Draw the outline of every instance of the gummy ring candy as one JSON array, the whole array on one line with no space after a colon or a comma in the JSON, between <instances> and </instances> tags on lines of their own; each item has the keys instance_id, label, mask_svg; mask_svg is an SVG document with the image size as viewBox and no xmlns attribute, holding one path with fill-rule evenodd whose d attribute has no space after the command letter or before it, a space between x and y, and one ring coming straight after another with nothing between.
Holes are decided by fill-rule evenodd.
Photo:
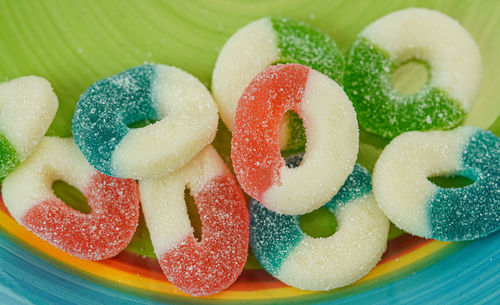
<instances>
[{"instance_id":1,"label":"gummy ring candy","mask_svg":"<svg viewBox=\"0 0 500 305\"><path fill-rule=\"evenodd\" d=\"M459 124L470 110L481 80L481 59L478 47L470 35L458 22L439 12L420 8L412 8L389 14L372 23L361 32L351 47L348 54L344 79L344 88L355 108L360 125L368 131L387 138L392 138L404 132L414 130L449 129ZM391 74L396 68L412 59L425 62L429 68L429 80L419 92L409 95L398 92L391 83Z\"/></svg>"},{"instance_id":2,"label":"gummy ring candy","mask_svg":"<svg viewBox=\"0 0 500 305\"><path fill-rule=\"evenodd\" d=\"M42 138L55 116L58 106L58 100L49 82L45 78L34 76L27 76L1 83L0 84L0 179L4 177L11 172L24 160L32 153L40 139Z\"/></svg>"},{"instance_id":3,"label":"gummy ring candy","mask_svg":"<svg viewBox=\"0 0 500 305\"><path fill-rule=\"evenodd\" d=\"M208 146L183 168L168 176L146 179L139 181L143 211L153 246L161 267L170 282L187 294L198 296L216 293L226 288L234 282L242 271L247 257L249 226L248 212L243 194L230 170L212 146ZM197 242L191 226L184 198L185 187L189 189L197 207L201 219L202 229L201 241Z\"/></svg>"},{"instance_id":4,"label":"gummy ring candy","mask_svg":"<svg viewBox=\"0 0 500 305\"><path fill-rule=\"evenodd\" d=\"M375 165L373 183L374 193L380 207L392 222L409 233L423 237L446 241L472 240L483 237L500 229L500 197L498 193L500 186L500 139L490 132L472 127L460 127L450 131L409 132L396 137L383 151ZM471 179L475 182L462 188L441 188L426 178L434 176L458 175Z\"/></svg>"},{"instance_id":5,"label":"gummy ring candy","mask_svg":"<svg viewBox=\"0 0 500 305\"><path fill-rule=\"evenodd\" d=\"M185 164L214 139L218 122L217 107L210 94L201 82L186 72L177 68L159 64L157 65L142 65L94 83L82 94L76 107L73 122L73 132L76 143L90 164L105 174L118 177L139 179L167 174L181 167ZM141 128L128 128L129 125L144 120L158 120L155 123Z\"/></svg>"},{"instance_id":6,"label":"gummy ring candy","mask_svg":"<svg viewBox=\"0 0 500 305\"><path fill-rule=\"evenodd\" d=\"M366 275L376 264L380 259L386 248L389 228L389 222L385 216L378 208L371 190L371 176L361 165L356 164L353 171L340 190L325 206L330 211L336 215L338 222L337 230L332 236L321 238L314 238L305 234L300 227L299 216L292 216L275 213L267 209L252 198L250 204L250 246L260 264L273 276L291 286L302 289L311 290L327 290L348 285Z\"/></svg>"},{"instance_id":7,"label":"gummy ring candy","mask_svg":"<svg viewBox=\"0 0 500 305\"><path fill-rule=\"evenodd\" d=\"M243 91L257 74L269 66L278 63L296 63L308 66L326 75L340 83L342 79L344 66L344 57L342 52L331 38L321 30L304 23L285 18L267 17L255 21L238 30L226 43L221 50L214 68L212 78L212 91L219 108L221 119L231 132L233 129L237 104Z\"/></svg>"},{"instance_id":8,"label":"gummy ring candy","mask_svg":"<svg viewBox=\"0 0 500 305\"><path fill-rule=\"evenodd\" d=\"M14 219L36 235L58 248L76 257L87 260L102 260L116 255L128 245L137 227L139 218L139 191L136 182L130 179L123 179L107 176L99 172L89 165L72 140L52 137L45 137L40 142L36 151L12 173L7 176L2 185L2 197L7 208ZM91 210L90 215L71 208L58 198L52 191L52 182L62 179L80 190L87 199Z\"/></svg>"},{"instance_id":9,"label":"gummy ring candy","mask_svg":"<svg viewBox=\"0 0 500 305\"><path fill-rule=\"evenodd\" d=\"M236 175L241 186L245 192L275 212L293 215L307 213L323 205L337 192L353 168L358 150L358 129L354 109L341 87L328 77L308 67L297 64L271 66L259 74L245 90L239 102L236 114L235 127L233 131L231 157ZM287 110L293 110L303 119L307 137L307 149L301 164L295 168L288 168L280 154L278 134L280 121Z\"/></svg>"}]
</instances>

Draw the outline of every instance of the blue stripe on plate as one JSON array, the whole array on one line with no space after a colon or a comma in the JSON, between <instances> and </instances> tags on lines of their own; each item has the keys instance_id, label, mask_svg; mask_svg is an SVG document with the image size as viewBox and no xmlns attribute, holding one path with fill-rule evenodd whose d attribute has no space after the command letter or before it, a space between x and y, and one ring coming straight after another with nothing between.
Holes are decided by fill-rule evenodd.
<instances>
[{"instance_id":1,"label":"blue stripe on plate","mask_svg":"<svg viewBox=\"0 0 500 305\"><path fill-rule=\"evenodd\" d=\"M410 272L400 277L396 276L384 285L336 300L334 304L401 304L468 304L472 302L479 304L494 304L500 297L500 231L490 236L473 242L469 242L459 251L422 270L415 266L415 273ZM179 298L175 300L166 295L159 303L151 298L145 299L110 288L88 279L74 275L30 252L30 249L20 245L7 237L5 232L0 232L0 304L165 304L164 302L173 302L192 303L193 298ZM198 299L199 303L219 303L215 300ZM286 299L270 299L270 303L277 304ZM323 302L324 298L316 304L331 304L332 301ZM255 303L264 304L263 300L256 300ZM246 304L254 303L250 299Z\"/></svg>"},{"instance_id":2,"label":"blue stripe on plate","mask_svg":"<svg viewBox=\"0 0 500 305\"><path fill-rule=\"evenodd\" d=\"M50 263L10 240L3 231L0 236L0 304L115 304L164 304L120 292L106 287L72 274Z\"/></svg>"},{"instance_id":3,"label":"blue stripe on plate","mask_svg":"<svg viewBox=\"0 0 500 305\"><path fill-rule=\"evenodd\" d=\"M335 300L335 304L427 304L490 304L500 304L500 231L485 238L472 242L466 242L466 246L459 251L422 270L415 269L413 274L410 270L409 275L398 279L383 286L341 299ZM330 304L330 302L324 302L323 304Z\"/></svg>"}]
</instances>

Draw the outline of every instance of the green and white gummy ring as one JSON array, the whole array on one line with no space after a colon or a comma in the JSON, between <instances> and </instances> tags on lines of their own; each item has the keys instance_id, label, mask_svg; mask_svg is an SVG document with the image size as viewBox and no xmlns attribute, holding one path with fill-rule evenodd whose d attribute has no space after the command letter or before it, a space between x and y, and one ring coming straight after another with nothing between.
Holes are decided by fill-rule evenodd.
<instances>
[{"instance_id":1,"label":"green and white gummy ring","mask_svg":"<svg viewBox=\"0 0 500 305\"><path fill-rule=\"evenodd\" d=\"M394 224L413 235L445 241L471 240L486 236L500 229L500 139L491 132L468 126L448 131L409 132L396 137L383 151L376 163L373 176L373 191L380 208ZM475 183L462 187L442 188L427 179L434 176L458 175L471 179Z\"/></svg>"},{"instance_id":2,"label":"green and white gummy ring","mask_svg":"<svg viewBox=\"0 0 500 305\"><path fill-rule=\"evenodd\" d=\"M225 44L219 54L212 76L212 90L215 100L218 105L221 118L231 132L233 129L237 104L240 97L244 90L256 75L269 66L278 63L298 63L312 68L326 75L341 84L343 74L344 62L343 54L336 44L327 34L316 28L304 23L284 18L273 18L267 17L255 21L238 30ZM298 116L291 116L291 120L298 120Z\"/></svg>"},{"instance_id":3,"label":"green and white gummy ring","mask_svg":"<svg viewBox=\"0 0 500 305\"><path fill-rule=\"evenodd\" d=\"M364 29L355 40L348 53L344 78L344 88L355 107L360 125L366 130L387 138L392 138L406 131L421 130L449 129L459 124L470 110L481 80L481 59L478 47L468 32L455 20L439 12L426 9L412 8L389 14L377 20ZM407 95L396 90L390 81L393 70L411 60L425 61L429 68L429 80L419 92Z\"/></svg>"},{"instance_id":4,"label":"green and white gummy ring","mask_svg":"<svg viewBox=\"0 0 500 305\"><path fill-rule=\"evenodd\" d=\"M0 179L4 177L11 172L24 160L32 153L35 147L47 130L54 118L58 107L58 100L49 82L45 78L34 76L27 76L0 83Z\"/></svg>"}]
</instances>

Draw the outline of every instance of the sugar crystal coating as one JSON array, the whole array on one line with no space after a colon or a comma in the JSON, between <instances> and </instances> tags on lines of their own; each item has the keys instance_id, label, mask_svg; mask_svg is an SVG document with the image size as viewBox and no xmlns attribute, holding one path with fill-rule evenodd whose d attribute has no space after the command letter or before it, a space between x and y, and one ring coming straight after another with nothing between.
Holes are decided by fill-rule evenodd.
<instances>
[{"instance_id":1,"label":"sugar crystal coating","mask_svg":"<svg viewBox=\"0 0 500 305\"><path fill-rule=\"evenodd\" d=\"M225 44L219 54L212 76L212 90L216 101L219 106L221 118L231 132L233 128L236 109L238 101L245 88L257 74L271 65L279 63L297 63L309 66L340 83L342 79L344 64L343 54L334 41L326 34L320 30L305 23L286 18L275 17L271 18L267 17L255 21L238 30ZM302 147L306 144L302 142Z\"/></svg>"},{"instance_id":2,"label":"sugar crystal coating","mask_svg":"<svg viewBox=\"0 0 500 305\"><path fill-rule=\"evenodd\" d=\"M98 81L92 85L81 95L74 114L73 123L73 132L76 142L91 165L100 171L109 175L115 174L111 162L112 154L118 144L128 132L128 124L146 119L159 120L159 116L153 105L152 90L152 83L154 76L154 65L145 65L139 67L135 67L111 77Z\"/></svg>"},{"instance_id":3,"label":"sugar crystal coating","mask_svg":"<svg viewBox=\"0 0 500 305\"><path fill-rule=\"evenodd\" d=\"M352 45L348 53L344 81L344 87L355 108L361 126L371 132L387 138L392 138L406 131L419 130L450 129L457 125L464 119L472 104L481 78L481 60L478 47L468 33L455 20L438 12L425 9L406 9L385 16L371 24L362 31ZM430 69L429 80L419 92L409 95L398 92L391 83L391 75L394 70L411 59L416 59L427 63Z\"/></svg>"},{"instance_id":4,"label":"sugar crystal coating","mask_svg":"<svg viewBox=\"0 0 500 305\"><path fill-rule=\"evenodd\" d=\"M449 131L411 132L403 134L394 139L384 150L377 161L374 171L374 192L380 207L392 222L409 233L423 237L446 241L471 240L486 236L500 229L500 198L499 194L500 184L500 139L490 132L472 127L461 127ZM427 177L460 175L470 178L475 183L459 188L442 188L429 181Z\"/></svg>"},{"instance_id":5,"label":"sugar crystal coating","mask_svg":"<svg viewBox=\"0 0 500 305\"><path fill-rule=\"evenodd\" d=\"M20 158L16 150L12 146L9 142L7 138L2 134L0 134L0 177L5 177L9 173L13 171L21 162Z\"/></svg>"},{"instance_id":6,"label":"sugar crystal coating","mask_svg":"<svg viewBox=\"0 0 500 305\"><path fill-rule=\"evenodd\" d=\"M469 240L484 237L500 229L500 139L490 132L477 129L467 140L460 159L462 163L456 172L475 181L472 185L456 189L442 188L436 193L428 204L428 214L430 219L431 233L432 238L443 240Z\"/></svg>"},{"instance_id":7,"label":"sugar crystal coating","mask_svg":"<svg viewBox=\"0 0 500 305\"><path fill-rule=\"evenodd\" d=\"M340 190L325 206L336 215L339 222L339 227L334 235L324 238L313 238L305 234L301 229L299 223L299 216L292 216L275 213L267 209L253 198L250 203L250 245L258 260L265 269L277 278L294 287L312 290L327 290L348 285L368 273L376 264L385 250L389 224L387 219L377 207L371 192L371 179L369 173L359 165L355 165L354 170Z\"/></svg>"},{"instance_id":8,"label":"sugar crystal coating","mask_svg":"<svg viewBox=\"0 0 500 305\"><path fill-rule=\"evenodd\" d=\"M207 89L193 76L177 68L163 65L143 65L128 70L97 82L92 85L82 94L75 110L73 121L73 131L76 143L90 163L102 172L113 176L139 179L167 174L181 167L212 141L215 136L218 119L216 105ZM140 128L130 129L129 125L144 120L158 121L153 124Z\"/></svg>"},{"instance_id":9,"label":"sugar crystal coating","mask_svg":"<svg viewBox=\"0 0 500 305\"><path fill-rule=\"evenodd\" d=\"M258 73L271 65L281 63L299 63L310 67L324 74L338 82L342 81L344 62L343 54L334 41L326 34L320 30L305 23L286 18L273 17L260 19L249 24L239 30L226 42L219 55L212 75L212 89L215 99L219 106L221 117L229 130L233 130L236 109L238 101L245 88ZM304 151L306 143L305 132L300 118L294 113L287 113L284 118L288 124L280 133L283 151L285 155Z\"/></svg>"},{"instance_id":10,"label":"sugar crystal coating","mask_svg":"<svg viewBox=\"0 0 500 305\"><path fill-rule=\"evenodd\" d=\"M277 34L277 40L280 57L275 63L298 63L309 67L326 75L339 84L342 80L344 65L344 57L342 52L338 47L335 41L331 39L328 35L319 29L305 23L286 18L273 17L271 19L274 29Z\"/></svg>"},{"instance_id":11,"label":"sugar crystal coating","mask_svg":"<svg viewBox=\"0 0 500 305\"><path fill-rule=\"evenodd\" d=\"M235 128L233 132L231 157L238 181L247 194L257 199L270 209L277 212L293 215L305 213L319 207L329 200L338 190L352 170L357 155L358 135L357 124L354 111L351 104L340 87L328 77L308 67L296 64L271 66L259 74L246 89L240 100L236 114ZM295 168L287 168L281 156L279 144L279 122L287 110L294 110L303 120L307 137L307 148L302 164Z\"/></svg>"},{"instance_id":12,"label":"sugar crystal coating","mask_svg":"<svg viewBox=\"0 0 500 305\"><path fill-rule=\"evenodd\" d=\"M49 82L45 78L34 76L27 76L1 83L0 84L0 180L11 172L24 160L32 153L40 139L42 138L55 116L58 106L58 100Z\"/></svg>"},{"instance_id":13,"label":"sugar crystal coating","mask_svg":"<svg viewBox=\"0 0 500 305\"><path fill-rule=\"evenodd\" d=\"M85 160L71 139L52 138L47 137L42 139L36 151L12 173L7 177L2 185L2 194L4 202L12 216L22 225L54 246L74 256L88 260L102 260L116 255L124 249L130 241L138 224L139 216L139 190L135 181L107 176L93 169ZM72 209L56 196L52 190L52 183L57 180L64 180L80 189L87 200L92 211L88 214Z\"/></svg>"},{"instance_id":14,"label":"sugar crystal coating","mask_svg":"<svg viewBox=\"0 0 500 305\"><path fill-rule=\"evenodd\" d=\"M242 271L247 257L249 222L245 199L233 175L212 146L208 146L182 169L168 176L141 180L140 187L143 210L155 252L162 268L169 281L185 293L197 296L216 293L226 288L234 282ZM198 210L202 226L202 239L198 243L193 234L184 199L184 191L186 187L190 190Z\"/></svg>"}]
</instances>

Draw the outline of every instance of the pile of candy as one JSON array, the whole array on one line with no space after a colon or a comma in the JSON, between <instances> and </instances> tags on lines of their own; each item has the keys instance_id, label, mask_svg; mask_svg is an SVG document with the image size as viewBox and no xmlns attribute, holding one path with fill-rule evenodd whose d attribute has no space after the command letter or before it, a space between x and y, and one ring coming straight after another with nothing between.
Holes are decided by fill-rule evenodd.
<instances>
[{"instance_id":1,"label":"pile of candy","mask_svg":"<svg viewBox=\"0 0 500 305\"><path fill-rule=\"evenodd\" d=\"M456 127L469 112L481 79L481 61L477 44L457 22L438 12L425 9L409 9L386 15L365 28L352 44L346 59L334 41L323 32L309 25L284 18L262 18L238 30L222 48L212 75L212 94L193 76L177 68L159 64L139 66L94 83L80 97L73 118L73 140L43 136L57 111L57 99L48 81L38 77L24 77L0 84L0 172L3 201L14 219L41 238L76 257L89 260L107 259L121 252L130 241L138 225L140 205L144 215L158 261L169 281L187 294L198 296L216 293L230 286L244 270L249 243L260 264L271 274L290 286L311 290L327 290L348 285L363 277L377 264L386 248L390 221L411 234L444 241L473 240L500 230L500 139L492 133L472 127ZM391 72L412 58L428 63L430 71L428 83L416 94L398 93L391 81ZM372 176L356 162L359 142L358 122L366 130L393 141L381 153ZM299 216L322 207L329 209L338 219L338 230L327 238L314 238L301 231ZM92 210L88 215L71 208L53 194L52 183L63 179L83 192ZM235 176L211 145L217 130L218 112L232 134L231 153ZM202 240L195 239L183 195L187 187L194 199L202 222ZM475 183L462 188L441 188L429 181L427 177L458 174L468 177ZM155 121L143 128L130 128L133 123L145 120ZM284 159L283 151L296 152ZM251 197L248 207L243 191Z\"/></svg>"}]
</instances>

